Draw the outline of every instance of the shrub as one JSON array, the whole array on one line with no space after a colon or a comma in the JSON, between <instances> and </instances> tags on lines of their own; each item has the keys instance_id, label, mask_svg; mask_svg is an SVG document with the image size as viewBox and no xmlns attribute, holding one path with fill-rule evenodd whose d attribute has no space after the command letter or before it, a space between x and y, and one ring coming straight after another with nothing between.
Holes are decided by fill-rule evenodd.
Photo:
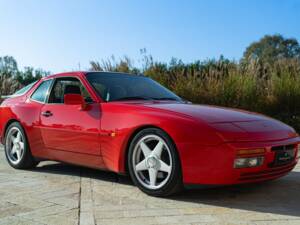
<instances>
[{"instance_id":1,"label":"shrub","mask_svg":"<svg viewBox=\"0 0 300 225\"><path fill-rule=\"evenodd\" d=\"M286 59L280 59L274 62L272 66L266 65L257 59L249 61L248 63L231 61L221 57L217 60L197 61L190 64L185 64L181 61L173 58L170 63L154 62L152 56L144 56L143 61L145 63L141 72L159 82L173 91L183 98L194 103L215 105L238 108L262 113L278 119L294 127L300 132L300 60L296 58ZM114 63L102 61L102 64L97 64L102 68L109 66L109 71L119 71L124 72L122 68L126 68L127 72L133 72L138 73L128 58L124 58L119 61L114 61ZM123 65L126 61L131 63ZM92 66L97 63L93 62Z\"/></svg>"}]
</instances>

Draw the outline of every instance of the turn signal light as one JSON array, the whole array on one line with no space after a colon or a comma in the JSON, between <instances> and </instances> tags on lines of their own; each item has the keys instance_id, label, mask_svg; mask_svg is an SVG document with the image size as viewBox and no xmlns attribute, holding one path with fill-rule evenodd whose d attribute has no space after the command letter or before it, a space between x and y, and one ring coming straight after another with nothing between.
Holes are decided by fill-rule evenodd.
<instances>
[{"instance_id":1,"label":"turn signal light","mask_svg":"<svg viewBox=\"0 0 300 225\"><path fill-rule=\"evenodd\" d=\"M237 151L237 154L238 156L247 155L260 154L264 154L265 153L265 149L261 148L262 149L242 149Z\"/></svg>"}]
</instances>

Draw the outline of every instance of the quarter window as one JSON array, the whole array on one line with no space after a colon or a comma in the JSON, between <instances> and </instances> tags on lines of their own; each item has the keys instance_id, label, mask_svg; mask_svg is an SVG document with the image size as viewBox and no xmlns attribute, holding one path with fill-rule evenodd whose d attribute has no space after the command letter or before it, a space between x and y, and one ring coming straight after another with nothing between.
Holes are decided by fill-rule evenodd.
<instances>
[{"instance_id":1,"label":"quarter window","mask_svg":"<svg viewBox=\"0 0 300 225\"><path fill-rule=\"evenodd\" d=\"M32 99L39 102L43 102L43 104L46 100L46 98L48 94L50 86L52 82L52 80L45 80L47 81L43 81L35 91L32 95L31 98Z\"/></svg>"}]
</instances>

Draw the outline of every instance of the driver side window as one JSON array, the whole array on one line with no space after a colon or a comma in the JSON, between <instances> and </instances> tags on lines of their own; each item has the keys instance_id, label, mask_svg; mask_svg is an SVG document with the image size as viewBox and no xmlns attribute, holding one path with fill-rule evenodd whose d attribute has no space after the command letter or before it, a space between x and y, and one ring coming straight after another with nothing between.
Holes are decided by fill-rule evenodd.
<instances>
[{"instance_id":1,"label":"driver side window","mask_svg":"<svg viewBox=\"0 0 300 225\"><path fill-rule=\"evenodd\" d=\"M93 101L85 87L82 84L77 78L71 77L66 77L62 78L58 78L56 79L50 94L49 98L48 103L57 104L63 104L64 102L64 95L67 94L79 94L84 98L87 103L92 103Z\"/></svg>"}]
</instances>

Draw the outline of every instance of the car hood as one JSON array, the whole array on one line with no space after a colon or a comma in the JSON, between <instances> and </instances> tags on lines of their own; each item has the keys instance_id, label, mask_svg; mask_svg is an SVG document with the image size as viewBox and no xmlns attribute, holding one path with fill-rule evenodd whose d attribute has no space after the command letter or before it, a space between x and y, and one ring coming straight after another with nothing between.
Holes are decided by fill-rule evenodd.
<instances>
[{"instance_id":1,"label":"car hood","mask_svg":"<svg viewBox=\"0 0 300 225\"><path fill-rule=\"evenodd\" d=\"M190 117L209 123L232 122L236 122L255 121L264 119L268 118L261 115L241 110L226 108L214 106L202 105L191 104L169 103L155 103L153 104L147 104L148 107L155 108L171 111L171 112L183 114Z\"/></svg>"},{"instance_id":2,"label":"car hood","mask_svg":"<svg viewBox=\"0 0 300 225\"><path fill-rule=\"evenodd\" d=\"M284 139L295 137L297 135L294 129L283 123L274 119L255 113L242 110L212 106L189 104L167 103L162 103L160 104L149 104L148 107L155 108L181 114L192 118L200 122L204 122L215 128L220 135L227 141L264 141Z\"/></svg>"}]
</instances>

